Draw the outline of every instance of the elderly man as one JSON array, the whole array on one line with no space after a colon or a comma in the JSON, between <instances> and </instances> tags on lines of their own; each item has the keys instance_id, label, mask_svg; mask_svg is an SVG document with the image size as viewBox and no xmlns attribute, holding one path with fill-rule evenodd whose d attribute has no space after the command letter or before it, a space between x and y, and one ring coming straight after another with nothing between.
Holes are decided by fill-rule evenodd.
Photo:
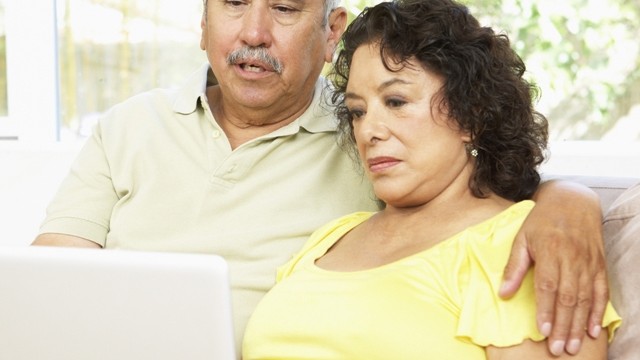
<instances>
[{"instance_id":1,"label":"elderly man","mask_svg":"<svg viewBox=\"0 0 640 360\"><path fill-rule=\"evenodd\" d=\"M338 5L339 0L214 0L204 3L201 46L209 61L177 90L155 90L135 97L112 108L96 127L49 208L35 245L86 246L161 251L215 253L223 255L230 265L237 338L240 342L246 321L261 296L273 285L276 267L290 258L313 230L332 219L359 210L374 210L378 206L366 181L349 158L336 144L334 119L327 101L327 82L319 76L325 62L330 62L347 21L346 10ZM526 269L535 261L539 308L538 321L543 332L550 335L550 342L577 352L587 323L592 333L597 331L608 295L600 231L600 211L597 198L585 188L569 183L546 183L538 192L538 204L521 231L505 275L504 296L514 293ZM564 254L572 254L570 262Z\"/></svg>"}]
</instances>

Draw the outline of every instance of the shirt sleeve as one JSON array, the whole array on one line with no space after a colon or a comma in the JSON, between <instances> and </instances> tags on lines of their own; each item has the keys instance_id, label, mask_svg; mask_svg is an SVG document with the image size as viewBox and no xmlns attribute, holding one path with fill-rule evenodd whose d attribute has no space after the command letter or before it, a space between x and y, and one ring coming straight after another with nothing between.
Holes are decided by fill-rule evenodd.
<instances>
[{"instance_id":1,"label":"shirt sleeve","mask_svg":"<svg viewBox=\"0 0 640 360\"><path fill-rule=\"evenodd\" d=\"M40 229L39 233L56 233L77 236L93 241L104 246L106 241L112 210L118 199L111 177L110 167L103 146L100 122L94 129L93 135L88 139L72 165L70 170L47 209L47 215Z\"/></svg>"}]
</instances>

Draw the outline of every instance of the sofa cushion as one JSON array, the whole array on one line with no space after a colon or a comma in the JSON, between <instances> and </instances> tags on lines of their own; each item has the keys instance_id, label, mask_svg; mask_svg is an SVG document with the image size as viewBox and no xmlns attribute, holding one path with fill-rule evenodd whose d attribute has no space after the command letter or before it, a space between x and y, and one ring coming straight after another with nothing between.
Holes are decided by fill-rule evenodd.
<instances>
[{"instance_id":1,"label":"sofa cushion","mask_svg":"<svg viewBox=\"0 0 640 360\"><path fill-rule=\"evenodd\" d=\"M618 330L609 350L609 360L618 360L637 359L640 352L640 321L640 273L639 265L640 263L640 184L636 184L621 194L613 203L605 215L603 224L604 238L611 292L611 301L623 320L622 325Z\"/></svg>"},{"instance_id":2,"label":"sofa cushion","mask_svg":"<svg viewBox=\"0 0 640 360\"><path fill-rule=\"evenodd\" d=\"M625 177L603 176L566 175L543 174L543 180L564 180L569 181L587 186L597 193L600 199L603 214L605 214L615 200L625 191L632 186L640 181L640 178Z\"/></svg>"}]
</instances>

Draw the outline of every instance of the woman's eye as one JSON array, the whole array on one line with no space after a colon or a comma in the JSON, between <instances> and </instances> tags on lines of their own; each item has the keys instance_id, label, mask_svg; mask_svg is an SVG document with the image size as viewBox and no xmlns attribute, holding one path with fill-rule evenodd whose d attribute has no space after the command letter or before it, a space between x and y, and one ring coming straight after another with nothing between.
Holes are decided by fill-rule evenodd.
<instances>
[{"instance_id":1,"label":"woman's eye","mask_svg":"<svg viewBox=\"0 0 640 360\"><path fill-rule=\"evenodd\" d=\"M349 109L348 112L351 121L354 121L360 119L364 114L364 112L358 109Z\"/></svg>"},{"instance_id":2,"label":"woman's eye","mask_svg":"<svg viewBox=\"0 0 640 360\"><path fill-rule=\"evenodd\" d=\"M387 106L394 108L392 107L400 107L407 103L405 101L401 99L394 98L390 98L389 100L388 98L386 102Z\"/></svg>"}]
</instances>

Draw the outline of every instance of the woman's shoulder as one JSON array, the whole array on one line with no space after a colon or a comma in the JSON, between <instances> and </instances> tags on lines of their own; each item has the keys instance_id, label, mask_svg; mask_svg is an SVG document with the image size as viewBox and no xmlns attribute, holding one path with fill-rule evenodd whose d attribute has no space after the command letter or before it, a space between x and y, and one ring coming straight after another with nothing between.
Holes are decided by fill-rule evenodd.
<instances>
[{"instance_id":1,"label":"woman's shoulder","mask_svg":"<svg viewBox=\"0 0 640 360\"><path fill-rule=\"evenodd\" d=\"M322 226L312 233L309 238L298 253L294 254L291 260L278 269L277 279L278 281L292 273L300 264L306 261L314 261L323 254L341 238L348 232L371 217L376 212L356 212L341 217L331 221Z\"/></svg>"}]
</instances>

